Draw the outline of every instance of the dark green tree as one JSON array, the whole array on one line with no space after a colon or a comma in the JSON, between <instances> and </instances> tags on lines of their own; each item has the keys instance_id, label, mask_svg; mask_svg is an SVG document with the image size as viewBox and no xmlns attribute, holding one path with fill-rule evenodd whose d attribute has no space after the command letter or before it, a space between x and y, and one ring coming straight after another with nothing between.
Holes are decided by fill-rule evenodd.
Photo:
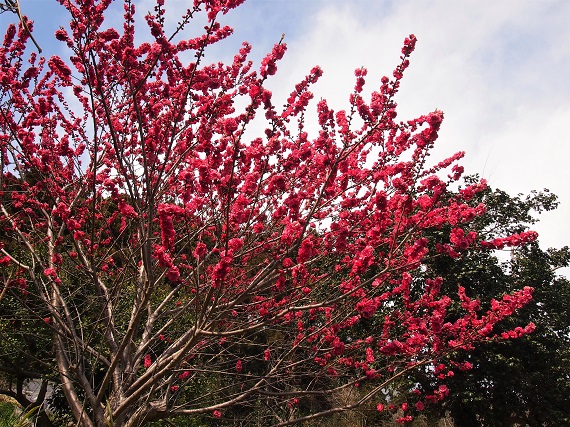
<instances>
[{"instance_id":1,"label":"dark green tree","mask_svg":"<svg viewBox=\"0 0 570 427\"><path fill-rule=\"evenodd\" d=\"M503 252L464 251L459 257L440 256L426 263L424 274L441 276L445 287L463 286L470 298L489 301L515 289L527 286L534 287L533 301L497 326L493 333L500 335L504 331L533 322L536 326L535 331L518 339L492 340L480 345L470 354L459 355L445 368L453 369L453 375L445 379L451 395L440 405L427 405L424 413L436 418L449 412L458 426L511 426L517 424L528 425L557 426L570 423L570 308L570 280L557 274L558 268L569 266L570 248L542 250L536 241L529 245ZM529 229L537 220L536 213L557 208L556 196L547 191L533 192L527 196L511 196L503 191L489 188L473 199L471 203L485 203L488 212L470 224L472 230L489 241L505 233L519 233ZM450 230L434 230L434 243ZM434 385L420 381L427 389ZM470 365L473 369L454 369Z\"/></svg>"}]
</instances>

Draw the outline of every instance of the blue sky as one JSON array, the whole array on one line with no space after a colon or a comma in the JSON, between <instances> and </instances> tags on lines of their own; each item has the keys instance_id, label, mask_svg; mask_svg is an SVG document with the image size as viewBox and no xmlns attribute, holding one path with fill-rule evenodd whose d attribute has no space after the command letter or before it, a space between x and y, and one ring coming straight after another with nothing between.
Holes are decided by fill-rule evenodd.
<instances>
[{"instance_id":1,"label":"blue sky","mask_svg":"<svg viewBox=\"0 0 570 427\"><path fill-rule=\"evenodd\" d=\"M260 59L284 33L289 48L272 83L275 96L285 99L295 83L301 80L313 65L320 65L326 73L315 88L316 98L326 97L336 109L345 107L348 95L354 83L353 70L363 65L369 72L367 80L370 89L378 87L381 76L390 74L397 62L403 38L413 32L419 40L399 96L399 117L405 120L438 108L446 113L438 145L431 158L435 160L464 149L468 154L462 163L468 173L479 173L494 186L515 194L547 187L560 197L560 208L555 212L543 214L541 223L537 227L543 247L570 245L570 2L565 0L248 0L244 5L224 17L224 22L235 27L235 35L213 52L212 60L229 60L245 39L254 46L254 59ZM36 21L36 37L47 54L60 52L61 46L53 43L53 31L65 22L64 10L53 0L20 0L24 12ZM165 0L175 23L179 10L185 9L191 0ZM137 1L140 10L148 10L152 0ZM2 14L0 22L5 23L11 16Z\"/></svg>"}]
</instances>

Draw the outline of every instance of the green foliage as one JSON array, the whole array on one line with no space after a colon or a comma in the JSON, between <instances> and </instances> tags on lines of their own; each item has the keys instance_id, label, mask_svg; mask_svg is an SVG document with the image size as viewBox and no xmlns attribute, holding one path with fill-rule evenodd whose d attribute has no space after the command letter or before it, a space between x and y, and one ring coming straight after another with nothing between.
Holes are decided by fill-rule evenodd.
<instances>
[{"instance_id":1,"label":"green foliage","mask_svg":"<svg viewBox=\"0 0 570 427\"><path fill-rule=\"evenodd\" d=\"M18 418L15 405L9 402L3 401L0 404L0 427L11 427L17 422Z\"/></svg>"},{"instance_id":2,"label":"green foliage","mask_svg":"<svg viewBox=\"0 0 570 427\"><path fill-rule=\"evenodd\" d=\"M29 427L33 425L32 420L34 416L38 409L38 407L34 407L27 412L22 414L18 405L10 401L6 400L2 400L0 403L0 427Z\"/></svg>"}]
</instances>

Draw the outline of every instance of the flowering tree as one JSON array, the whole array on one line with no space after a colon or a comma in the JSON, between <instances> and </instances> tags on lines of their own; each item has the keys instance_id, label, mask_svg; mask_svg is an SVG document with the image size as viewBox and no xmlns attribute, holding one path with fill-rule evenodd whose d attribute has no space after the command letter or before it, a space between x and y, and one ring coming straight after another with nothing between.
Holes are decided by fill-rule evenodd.
<instances>
[{"instance_id":1,"label":"flowering tree","mask_svg":"<svg viewBox=\"0 0 570 427\"><path fill-rule=\"evenodd\" d=\"M537 235L531 231L482 242L468 224L486 209L466 203L485 187L483 180L445 198L448 186L461 177L460 153L431 166L426 161L444 117L439 110L406 122L397 122L395 96L417 40L413 35L406 38L398 67L366 101L363 94L366 69L356 69L356 83L347 110L333 111L324 99L317 103L318 130L304 125L311 95L310 87L323 74L317 66L295 87L283 108L277 108L265 86L286 51L285 43L277 43L256 71L248 58L251 47L245 42L230 64L203 65L206 48L232 33L217 20L242 0L195 0L172 33L166 33L164 0L157 0L154 10L145 17L152 41L135 44L135 8L133 0L124 0L124 25L120 30L103 26L111 0L59 0L71 16L69 27L54 34L71 52L70 60L25 53L33 23L8 27L0 53L1 239L2 311L24 320L42 332L54 360L40 360L44 379L54 381L63 391L73 417L83 426L138 426L156 419L204 415L228 420L241 409L261 404L269 408L265 424L284 425L352 409L371 401L384 409L386 385L419 366L438 377L438 360L453 351L470 350L477 341L494 339L493 326L530 300L532 289L526 288L494 301L485 311L459 287L462 312L447 315L451 299L440 292L442 278L432 277L417 285L410 274L426 259L445 254L458 258L467 249L484 251L533 241ZM443 382L406 404L401 422L448 392ZM357 386L363 391L355 401L340 405L307 404L314 397L333 395ZM207 20L204 33L190 40L182 37L189 21L204 14ZM451 227L446 243L431 247L424 230ZM253 139L245 131L262 119L266 132ZM506 335L517 336L533 330L531 324Z\"/></svg>"}]
</instances>

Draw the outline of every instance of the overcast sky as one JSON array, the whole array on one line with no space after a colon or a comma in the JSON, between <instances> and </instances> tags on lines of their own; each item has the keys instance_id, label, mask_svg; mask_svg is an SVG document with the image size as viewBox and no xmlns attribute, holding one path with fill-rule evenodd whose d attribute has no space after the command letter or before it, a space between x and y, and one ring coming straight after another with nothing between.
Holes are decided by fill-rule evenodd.
<instances>
[{"instance_id":1,"label":"overcast sky","mask_svg":"<svg viewBox=\"0 0 570 427\"><path fill-rule=\"evenodd\" d=\"M543 247L570 245L570 0L248 0L245 4L224 17L223 22L235 27L235 34L213 52L212 59L230 60L244 39L254 46L254 58L259 60L284 33L288 50L271 85L274 95L283 99L314 65L320 65L325 73L315 88L316 98L327 98L335 109L346 108L348 96L354 85L353 69L363 66L369 70L367 81L369 90L376 89L382 75L390 75L398 60L403 39L412 32L418 37L418 43L398 97L400 119L409 119L437 109L444 111L445 117L433 160L464 150L468 153L462 163L469 174L478 173L494 187L516 194L547 188L559 196L560 206L556 212L541 214L542 222L536 226ZM24 12L37 22L38 39L47 54L55 48L51 40L54 29L65 22L65 16L54 0L20 0ZM176 9L186 8L191 0L165 0L175 21ZM139 8L148 10L152 0L138 0ZM6 14L0 16L4 24Z\"/></svg>"}]
</instances>

